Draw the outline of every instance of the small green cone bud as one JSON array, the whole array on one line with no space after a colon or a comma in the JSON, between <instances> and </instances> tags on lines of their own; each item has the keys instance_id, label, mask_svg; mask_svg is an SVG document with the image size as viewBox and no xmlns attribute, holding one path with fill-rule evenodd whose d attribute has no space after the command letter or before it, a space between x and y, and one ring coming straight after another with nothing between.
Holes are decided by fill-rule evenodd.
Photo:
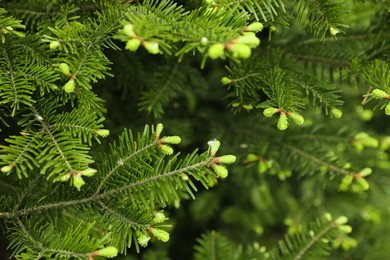
<instances>
[{"instance_id":1,"label":"small green cone bud","mask_svg":"<svg viewBox=\"0 0 390 260\"><path fill-rule=\"evenodd\" d=\"M97 171L96 169L90 168L85 169L87 170L79 171L79 172L81 175L89 177L93 176Z\"/></svg>"},{"instance_id":2,"label":"small green cone bud","mask_svg":"<svg viewBox=\"0 0 390 260\"><path fill-rule=\"evenodd\" d=\"M221 156L214 159L218 162L215 163L233 164L236 160L236 156L232 155L223 155L225 156Z\"/></svg>"},{"instance_id":3,"label":"small green cone bud","mask_svg":"<svg viewBox=\"0 0 390 260\"><path fill-rule=\"evenodd\" d=\"M335 220L335 224L338 225L342 225L347 223L348 222L348 218L345 216L341 216L339 217Z\"/></svg>"},{"instance_id":4,"label":"small green cone bud","mask_svg":"<svg viewBox=\"0 0 390 260\"><path fill-rule=\"evenodd\" d=\"M51 43L50 41L49 48L53 50L58 48L61 44L59 41L52 41Z\"/></svg>"},{"instance_id":5,"label":"small green cone bud","mask_svg":"<svg viewBox=\"0 0 390 260\"><path fill-rule=\"evenodd\" d=\"M296 113L292 113L290 116L294 122L298 125L302 125L304 123L304 119L303 116L299 115L301 114Z\"/></svg>"},{"instance_id":6,"label":"small green cone bud","mask_svg":"<svg viewBox=\"0 0 390 260\"><path fill-rule=\"evenodd\" d=\"M188 175L184 173L180 174L182 180L184 181L188 181L189 179Z\"/></svg>"},{"instance_id":7,"label":"small green cone bud","mask_svg":"<svg viewBox=\"0 0 390 260\"><path fill-rule=\"evenodd\" d=\"M217 182L216 178L214 176L210 175L208 175L207 178L207 183L208 187L214 187Z\"/></svg>"},{"instance_id":8,"label":"small green cone bud","mask_svg":"<svg viewBox=\"0 0 390 260\"><path fill-rule=\"evenodd\" d=\"M158 54L160 50L159 48L159 44L156 42L145 42L144 45L145 49L151 54Z\"/></svg>"},{"instance_id":9,"label":"small green cone bud","mask_svg":"<svg viewBox=\"0 0 390 260\"><path fill-rule=\"evenodd\" d=\"M271 117L280 110L277 108L269 107L265 109L264 108L263 115L266 117Z\"/></svg>"},{"instance_id":10,"label":"small green cone bud","mask_svg":"<svg viewBox=\"0 0 390 260\"><path fill-rule=\"evenodd\" d=\"M181 142L181 138L178 136L166 136L160 139L160 143L176 144L179 144Z\"/></svg>"},{"instance_id":11,"label":"small green cone bud","mask_svg":"<svg viewBox=\"0 0 390 260\"><path fill-rule=\"evenodd\" d=\"M369 188L369 184L365 179L361 177L362 178L357 178L356 181L363 190L368 190Z\"/></svg>"},{"instance_id":12,"label":"small green cone bud","mask_svg":"<svg viewBox=\"0 0 390 260\"><path fill-rule=\"evenodd\" d=\"M288 119L286 114L285 113L281 113L277 124L277 128L282 131L287 129L288 127Z\"/></svg>"},{"instance_id":13,"label":"small green cone bud","mask_svg":"<svg viewBox=\"0 0 390 260\"><path fill-rule=\"evenodd\" d=\"M135 34L134 31L133 25L131 24L126 24L123 28L123 33L128 36L131 37Z\"/></svg>"},{"instance_id":14,"label":"small green cone bud","mask_svg":"<svg viewBox=\"0 0 390 260\"><path fill-rule=\"evenodd\" d=\"M151 228L150 230L154 237L155 237L159 240L163 242L167 242L169 239L170 238L169 233L163 230L155 228Z\"/></svg>"},{"instance_id":15,"label":"small green cone bud","mask_svg":"<svg viewBox=\"0 0 390 260\"><path fill-rule=\"evenodd\" d=\"M385 98L385 99L389 98L389 94L388 94L384 91L380 89L375 89L373 90L371 95L375 98L377 99L381 99Z\"/></svg>"},{"instance_id":16,"label":"small green cone bud","mask_svg":"<svg viewBox=\"0 0 390 260\"><path fill-rule=\"evenodd\" d=\"M246 158L247 161L249 162L253 162L258 160L259 159L257 155L255 154L248 154Z\"/></svg>"},{"instance_id":17,"label":"small green cone bud","mask_svg":"<svg viewBox=\"0 0 390 260\"><path fill-rule=\"evenodd\" d=\"M330 28L329 28L331 36L335 37L339 32L340 34L340 30L336 27L330 26Z\"/></svg>"},{"instance_id":18,"label":"small green cone bud","mask_svg":"<svg viewBox=\"0 0 390 260\"><path fill-rule=\"evenodd\" d=\"M150 239L150 238L147 234L143 233L141 234L137 237L138 244L139 243L142 247L146 247L147 246Z\"/></svg>"},{"instance_id":19,"label":"small green cone bud","mask_svg":"<svg viewBox=\"0 0 390 260\"><path fill-rule=\"evenodd\" d=\"M73 175L73 184L79 191L81 187L82 186L86 183L85 182L82 178L81 174L75 174L77 175Z\"/></svg>"},{"instance_id":20,"label":"small green cone bud","mask_svg":"<svg viewBox=\"0 0 390 260\"><path fill-rule=\"evenodd\" d=\"M223 77L221 80L221 82L223 85L227 85L232 83L234 81L232 80L231 79L227 77Z\"/></svg>"},{"instance_id":21,"label":"small green cone bud","mask_svg":"<svg viewBox=\"0 0 390 260\"><path fill-rule=\"evenodd\" d=\"M260 39L256 37L256 35L254 33L250 32L248 33L246 33L236 39L236 43L239 43L247 45L250 47L254 48L260 45Z\"/></svg>"},{"instance_id":22,"label":"small green cone bud","mask_svg":"<svg viewBox=\"0 0 390 260\"><path fill-rule=\"evenodd\" d=\"M277 27L275 25L271 25L269 28L269 29L272 33L272 31L277 31Z\"/></svg>"},{"instance_id":23,"label":"small green cone bud","mask_svg":"<svg viewBox=\"0 0 390 260\"><path fill-rule=\"evenodd\" d=\"M253 109L253 105L249 104L245 104L247 105L243 105L243 108L248 111L252 110Z\"/></svg>"},{"instance_id":24,"label":"small green cone bud","mask_svg":"<svg viewBox=\"0 0 390 260\"><path fill-rule=\"evenodd\" d=\"M268 165L265 160L260 160L258 164L258 172L261 173L265 173L268 169L269 168Z\"/></svg>"},{"instance_id":25,"label":"small green cone bud","mask_svg":"<svg viewBox=\"0 0 390 260\"><path fill-rule=\"evenodd\" d=\"M129 50L130 51L135 52L139 47L141 43L142 42L138 39L134 39L136 38L132 39L131 39L127 41L125 49Z\"/></svg>"},{"instance_id":26,"label":"small green cone bud","mask_svg":"<svg viewBox=\"0 0 390 260\"><path fill-rule=\"evenodd\" d=\"M385 113L386 115L390 115L390 103L386 105L385 109Z\"/></svg>"},{"instance_id":27,"label":"small green cone bud","mask_svg":"<svg viewBox=\"0 0 390 260\"><path fill-rule=\"evenodd\" d=\"M205 46L206 45L207 45L209 41L206 37L202 37L201 40L201 44Z\"/></svg>"},{"instance_id":28,"label":"small green cone bud","mask_svg":"<svg viewBox=\"0 0 390 260\"><path fill-rule=\"evenodd\" d=\"M345 233L351 233L352 231L352 227L348 225L340 225L338 228L339 230Z\"/></svg>"},{"instance_id":29,"label":"small green cone bud","mask_svg":"<svg viewBox=\"0 0 390 260\"><path fill-rule=\"evenodd\" d=\"M106 137L110 134L110 131L107 129L99 129L94 132L99 136Z\"/></svg>"},{"instance_id":30,"label":"small green cone bud","mask_svg":"<svg viewBox=\"0 0 390 260\"><path fill-rule=\"evenodd\" d=\"M220 146L220 142L217 140L211 140L213 141L209 141L208 144L211 148L211 151L212 155L215 155L218 150Z\"/></svg>"},{"instance_id":31,"label":"small green cone bud","mask_svg":"<svg viewBox=\"0 0 390 260\"><path fill-rule=\"evenodd\" d=\"M332 108L331 110L331 114L332 114L334 118L338 119L342 117L342 111L336 108Z\"/></svg>"},{"instance_id":32,"label":"small green cone bud","mask_svg":"<svg viewBox=\"0 0 390 260\"><path fill-rule=\"evenodd\" d=\"M241 58L245 59L250 57L251 53L251 50L249 46L245 44L241 43L235 43L230 47L230 51L233 53L233 57L237 58Z\"/></svg>"},{"instance_id":33,"label":"small green cone bud","mask_svg":"<svg viewBox=\"0 0 390 260\"><path fill-rule=\"evenodd\" d=\"M160 124L157 124L156 129L155 133L156 131L156 136L159 137L164 127L162 123L158 123Z\"/></svg>"},{"instance_id":34,"label":"small green cone bud","mask_svg":"<svg viewBox=\"0 0 390 260\"><path fill-rule=\"evenodd\" d=\"M372 174L372 169L368 167L367 167L363 169L359 172L360 177L361 176L364 177L368 176Z\"/></svg>"},{"instance_id":35,"label":"small green cone bud","mask_svg":"<svg viewBox=\"0 0 390 260\"><path fill-rule=\"evenodd\" d=\"M342 180L339 187L339 190L343 191L347 191L349 187L353 180L353 176L351 175L346 175Z\"/></svg>"},{"instance_id":36,"label":"small green cone bud","mask_svg":"<svg viewBox=\"0 0 390 260\"><path fill-rule=\"evenodd\" d=\"M327 212L327 214L326 212L324 216L325 218L328 222L332 221L332 215L331 214Z\"/></svg>"},{"instance_id":37,"label":"small green cone bud","mask_svg":"<svg viewBox=\"0 0 390 260\"><path fill-rule=\"evenodd\" d=\"M63 87L63 88L66 93L70 93L74 92L75 88L75 81L72 77Z\"/></svg>"},{"instance_id":38,"label":"small green cone bud","mask_svg":"<svg viewBox=\"0 0 390 260\"><path fill-rule=\"evenodd\" d=\"M166 218L163 212L161 211L160 211L156 213L152 221L152 223L156 224L157 223L161 223L165 221L166 219Z\"/></svg>"},{"instance_id":39,"label":"small green cone bud","mask_svg":"<svg viewBox=\"0 0 390 260\"><path fill-rule=\"evenodd\" d=\"M262 23L258 22L253 22L252 24L248 25L245 29L245 31L257 32L262 31L264 27Z\"/></svg>"},{"instance_id":40,"label":"small green cone bud","mask_svg":"<svg viewBox=\"0 0 390 260\"><path fill-rule=\"evenodd\" d=\"M65 63L60 63L59 66L59 68L63 74L68 75L70 72L69 65Z\"/></svg>"},{"instance_id":41,"label":"small green cone bud","mask_svg":"<svg viewBox=\"0 0 390 260\"><path fill-rule=\"evenodd\" d=\"M228 171L224 166L213 164L213 166L212 167L215 172L219 177L223 179L227 177L228 175Z\"/></svg>"},{"instance_id":42,"label":"small green cone bud","mask_svg":"<svg viewBox=\"0 0 390 260\"><path fill-rule=\"evenodd\" d=\"M99 256L101 256L111 258L116 257L118 253L118 249L116 247L110 246L95 251L94 255Z\"/></svg>"},{"instance_id":43,"label":"small green cone bud","mask_svg":"<svg viewBox=\"0 0 390 260\"><path fill-rule=\"evenodd\" d=\"M61 182L65 182L69 180L71 176L71 174L66 174L62 176L61 176L60 180Z\"/></svg>"},{"instance_id":44,"label":"small green cone bud","mask_svg":"<svg viewBox=\"0 0 390 260\"><path fill-rule=\"evenodd\" d=\"M223 44L219 43L215 44L213 44L208 50L208 56L212 59L222 58L224 56L224 52L225 46Z\"/></svg>"},{"instance_id":45,"label":"small green cone bud","mask_svg":"<svg viewBox=\"0 0 390 260\"><path fill-rule=\"evenodd\" d=\"M173 152L173 148L167 145L160 145L159 147L162 153L167 154L165 155L169 155L173 154L174 150Z\"/></svg>"},{"instance_id":46,"label":"small green cone bud","mask_svg":"<svg viewBox=\"0 0 390 260\"><path fill-rule=\"evenodd\" d=\"M8 166L3 166L0 170L2 171L0 172L6 173L10 172L14 167L14 165L6 165Z\"/></svg>"}]
</instances>

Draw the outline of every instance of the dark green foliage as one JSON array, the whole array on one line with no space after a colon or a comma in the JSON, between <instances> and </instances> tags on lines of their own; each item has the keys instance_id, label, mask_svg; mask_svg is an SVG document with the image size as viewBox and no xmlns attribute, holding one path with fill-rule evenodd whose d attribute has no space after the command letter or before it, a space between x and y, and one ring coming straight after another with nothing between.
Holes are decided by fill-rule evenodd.
<instances>
[{"instance_id":1,"label":"dark green foliage","mask_svg":"<svg viewBox=\"0 0 390 260\"><path fill-rule=\"evenodd\" d=\"M195 0L191 1L169 0L111 1L87 0L51 1L47 0L3 1L0 7L0 258L33 259L96 259L115 257L123 259L385 259L390 253L386 243L389 239L389 154L390 142L388 120L390 113L390 18L388 1L332 0ZM225 154L236 155L219 158Z\"/></svg>"}]
</instances>

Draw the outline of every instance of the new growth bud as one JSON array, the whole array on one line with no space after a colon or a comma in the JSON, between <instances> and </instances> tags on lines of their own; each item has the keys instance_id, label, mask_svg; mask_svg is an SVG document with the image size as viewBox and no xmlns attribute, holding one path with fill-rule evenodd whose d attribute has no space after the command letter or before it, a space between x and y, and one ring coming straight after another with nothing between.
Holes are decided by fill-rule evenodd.
<instances>
[{"instance_id":1,"label":"new growth bud","mask_svg":"<svg viewBox=\"0 0 390 260\"><path fill-rule=\"evenodd\" d=\"M160 124L157 124L156 129L156 135L157 139L158 139L164 127L162 123L158 123Z\"/></svg>"},{"instance_id":2,"label":"new growth bud","mask_svg":"<svg viewBox=\"0 0 390 260\"><path fill-rule=\"evenodd\" d=\"M160 148L161 152L167 155L169 155L173 154L174 151L173 148L167 145L159 145L158 147Z\"/></svg>"},{"instance_id":3,"label":"new growth bud","mask_svg":"<svg viewBox=\"0 0 390 260\"><path fill-rule=\"evenodd\" d=\"M138 235L137 239L138 243L143 247L146 247L150 239L150 237L145 233L140 233L142 234Z\"/></svg>"},{"instance_id":4,"label":"new growth bud","mask_svg":"<svg viewBox=\"0 0 390 260\"><path fill-rule=\"evenodd\" d=\"M144 46L147 51L151 54L158 54L160 50L159 48L159 44L156 42L144 42Z\"/></svg>"},{"instance_id":5,"label":"new growth bud","mask_svg":"<svg viewBox=\"0 0 390 260\"><path fill-rule=\"evenodd\" d=\"M53 50L58 48L61 44L59 41L52 41L51 43L50 41L49 48Z\"/></svg>"},{"instance_id":6,"label":"new growth bud","mask_svg":"<svg viewBox=\"0 0 390 260\"><path fill-rule=\"evenodd\" d=\"M385 109L385 113L386 115L390 115L390 103L386 105Z\"/></svg>"},{"instance_id":7,"label":"new growth bud","mask_svg":"<svg viewBox=\"0 0 390 260\"><path fill-rule=\"evenodd\" d=\"M211 148L211 154L214 156L218 150L220 146L220 142L217 140L211 140L213 141L209 141L208 144Z\"/></svg>"},{"instance_id":8,"label":"new growth bud","mask_svg":"<svg viewBox=\"0 0 390 260\"><path fill-rule=\"evenodd\" d=\"M59 68L63 74L68 75L70 72L69 65L65 63L60 63L59 66Z\"/></svg>"},{"instance_id":9,"label":"new growth bud","mask_svg":"<svg viewBox=\"0 0 390 260\"><path fill-rule=\"evenodd\" d=\"M155 237L159 240L163 242L167 242L169 239L170 238L169 233L163 230L155 228L151 228L150 230L154 237Z\"/></svg>"},{"instance_id":10,"label":"new growth bud","mask_svg":"<svg viewBox=\"0 0 390 260\"><path fill-rule=\"evenodd\" d=\"M223 77L221 80L221 83L224 85L230 84L234 81L232 80L231 79L227 77Z\"/></svg>"},{"instance_id":11,"label":"new growth bud","mask_svg":"<svg viewBox=\"0 0 390 260\"><path fill-rule=\"evenodd\" d=\"M374 89L371 94L374 98L379 99L388 99L390 96L389 94L388 94L384 91L380 89Z\"/></svg>"},{"instance_id":12,"label":"new growth bud","mask_svg":"<svg viewBox=\"0 0 390 260\"><path fill-rule=\"evenodd\" d=\"M74 78L71 78L63 87L63 88L66 93L70 93L74 92L75 88L75 82Z\"/></svg>"},{"instance_id":13,"label":"new growth bud","mask_svg":"<svg viewBox=\"0 0 390 260\"><path fill-rule=\"evenodd\" d=\"M224 55L224 51L225 47L224 44L218 43L217 44L213 44L208 50L208 56L212 59L222 58Z\"/></svg>"},{"instance_id":14,"label":"new growth bud","mask_svg":"<svg viewBox=\"0 0 390 260\"><path fill-rule=\"evenodd\" d=\"M107 129L99 129L94 132L99 136L106 137L109 135L110 131Z\"/></svg>"},{"instance_id":15,"label":"new growth bud","mask_svg":"<svg viewBox=\"0 0 390 260\"><path fill-rule=\"evenodd\" d=\"M166 136L160 139L160 143L176 144L179 144L181 142L181 138L178 136Z\"/></svg>"},{"instance_id":16,"label":"new growth bud","mask_svg":"<svg viewBox=\"0 0 390 260\"><path fill-rule=\"evenodd\" d=\"M127 41L125 49L127 49L127 50L135 52L139 47L141 45L141 41L139 39L133 38L135 39L131 39Z\"/></svg>"},{"instance_id":17,"label":"new growth bud","mask_svg":"<svg viewBox=\"0 0 390 260\"><path fill-rule=\"evenodd\" d=\"M11 164L12 165L3 166L0 170L2 171L0 172L6 173L10 172L15 166Z\"/></svg>"},{"instance_id":18,"label":"new growth bud","mask_svg":"<svg viewBox=\"0 0 390 260\"><path fill-rule=\"evenodd\" d=\"M302 125L304 123L304 119L303 116L299 115L301 114L295 113L291 113L290 116L294 122L298 125Z\"/></svg>"},{"instance_id":19,"label":"new growth bud","mask_svg":"<svg viewBox=\"0 0 390 260\"><path fill-rule=\"evenodd\" d=\"M123 29L123 33L128 36L131 37L134 35L135 35L133 25L131 24L128 24L124 25Z\"/></svg>"},{"instance_id":20,"label":"new growth bud","mask_svg":"<svg viewBox=\"0 0 390 260\"><path fill-rule=\"evenodd\" d=\"M90 168L85 169L87 170L79 171L79 175L80 173L81 175L90 177L94 175L97 171L96 169Z\"/></svg>"},{"instance_id":21,"label":"new growth bud","mask_svg":"<svg viewBox=\"0 0 390 260\"><path fill-rule=\"evenodd\" d=\"M76 174L74 175L73 176L73 184L79 191L81 187L82 186L86 183L85 182L82 178L81 174Z\"/></svg>"},{"instance_id":22,"label":"new growth bud","mask_svg":"<svg viewBox=\"0 0 390 260\"><path fill-rule=\"evenodd\" d=\"M225 156L216 157L214 160L215 164L216 163L231 164L235 162L236 160L236 156L232 155L223 155Z\"/></svg>"},{"instance_id":23,"label":"new growth bud","mask_svg":"<svg viewBox=\"0 0 390 260\"><path fill-rule=\"evenodd\" d=\"M342 117L343 113L342 115L342 111L336 108L332 108L331 110L331 114L332 114L334 118L338 119Z\"/></svg>"},{"instance_id":24,"label":"new growth bud","mask_svg":"<svg viewBox=\"0 0 390 260\"><path fill-rule=\"evenodd\" d=\"M116 257L118 253L118 249L116 247L110 246L108 247L107 247L97 250L92 254L95 256L101 256L111 258Z\"/></svg>"},{"instance_id":25,"label":"new growth bud","mask_svg":"<svg viewBox=\"0 0 390 260\"><path fill-rule=\"evenodd\" d=\"M252 24L248 25L245 29L245 31L257 32L262 31L264 27L262 23L258 22L253 22Z\"/></svg>"},{"instance_id":26,"label":"new growth bud","mask_svg":"<svg viewBox=\"0 0 390 260\"><path fill-rule=\"evenodd\" d=\"M223 166L215 164L211 164L213 165L211 166L215 172L218 176L219 177L223 179L227 177L228 175L228 170Z\"/></svg>"},{"instance_id":27,"label":"new growth bud","mask_svg":"<svg viewBox=\"0 0 390 260\"><path fill-rule=\"evenodd\" d=\"M260 45L260 39L256 37L256 35L254 33L250 32L248 33L246 33L236 39L236 43L241 43L249 46L250 47L254 48Z\"/></svg>"},{"instance_id":28,"label":"new growth bud","mask_svg":"<svg viewBox=\"0 0 390 260\"><path fill-rule=\"evenodd\" d=\"M266 117L271 117L280 110L277 108L269 107L265 109L264 108L263 115Z\"/></svg>"},{"instance_id":29,"label":"new growth bud","mask_svg":"<svg viewBox=\"0 0 390 260\"><path fill-rule=\"evenodd\" d=\"M250 57L251 53L251 50L249 46L243 43L234 43L236 44L232 44L229 50L232 52L233 56L233 57L237 58L241 58L245 59Z\"/></svg>"},{"instance_id":30,"label":"new growth bud","mask_svg":"<svg viewBox=\"0 0 390 260\"><path fill-rule=\"evenodd\" d=\"M340 34L340 30L336 27L330 26L330 28L329 28L331 36L335 37L339 32Z\"/></svg>"},{"instance_id":31,"label":"new growth bud","mask_svg":"<svg viewBox=\"0 0 390 260\"><path fill-rule=\"evenodd\" d=\"M164 221L167 219L162 211L160 211L156 213L152 221L153 224L165 222Z\"/></svg>"},{"instance_id":32,"label":"new growth bud","mask_svg":"<svg viewBox=\"0 0 390 260\"><path fill-rule=\"evenodd\" d=\"M287 129L288 127L288 119L286 114L285 113L281 113L277 124L277 128L282 131Z\"/></svg>"}]
</instances>

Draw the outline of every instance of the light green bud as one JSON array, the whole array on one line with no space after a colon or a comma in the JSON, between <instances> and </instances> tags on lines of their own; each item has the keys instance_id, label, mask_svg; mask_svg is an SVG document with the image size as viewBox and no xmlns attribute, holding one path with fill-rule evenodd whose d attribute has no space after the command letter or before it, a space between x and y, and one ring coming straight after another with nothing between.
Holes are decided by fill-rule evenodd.
<instances>
[{"instance_id":1,"label":"light green bud","mask_svg":"<svg viewBox=\"0 0 390 260\"><path fill-rule=\"evenodd\" d=\"M338 225L342 225L347 223L348 222L348 218L345 216L341 216L339 217L335 220L335 224Z\"/></svg>"},{"instance_id":2,"label":"light green bud","mask_svg":"<svg viewBox=\"0 0 390 260\"><path fill-rule=\"evenodd\" d=\"M253 22L252 24L248 25L245 29L246 31L257 32L262 31L264 27L262 23L258 22Z\"/></svg>"},{"instance_id":3,"label":"light green bud","mask_svg":"<svg viewBox=\"0 0 390 260\"><path fill-rule=\"evenodd\" d=\"M330 28L329 28L331 36L335 37L339 32L340 34L340 30L336 27L330 26Z\"/></svg>"},{"instance_id":4,"label":"light green bud","mask_svg":"<svg viewBox=\"0 0 390 260\"><path fill-rule=\"evenodd\" d=\"M386 115L390 115L390 103L386 105L385 109L385 113Z\"/></svg>"},{"instance_id":5,"label":"light green bud","mask_svg":"<svg viewBox=\"0 0 390 260\"><path fill-rule=\"evenodd\" d=\"M108 247L107 247L100 249L96 251L95 255L111 258L116 257L118 253L118 249L116 247L110 246Z\"/></svg>"},{"instance_id":6,"label":"light green bud","mask_svg":"<svg viewBox=\"0 0 390 260\"><path fill-rule=\"evenodd\" d=\"M338 119L342 117L343 113L342 115L342 111L336 108L332 108L331 110L331 114L332 114L334 118Z\"/></svg>"},{"instance_id":7,"label":"light green bud","mask_svg":"<svg viewBox=\"0 0 390 260\"><path fill-rule=\"evenodd\" d=\"M351 233L352 231L352 227L348 225L340 225L338 228L339 230L345 233Z\"/></svg>"},{"instance_id":8,"label":"light green bud","mask_svg":"<svg viewBox=\"0 0 390 260\"><path fill-rule=\"evenodd\" d=\"M161 152L167 155L169 155L173 154L174 151L173 148L167 145L159 145L158 147L160 148Z\"/></svg>"},{"instance_id":9,"label":"light green bud","mask_svg":"<svg viewBox=\"0 0 390 260\"><path fill-rule=\"evenodd\" d=\"M144 45L145 49L151 54L158 54L160 50L159 48L159 44L156 42L145 42Z\"/></svg>"},{"instance_id":10,"label":"light green bud","mask_svg":"<svg viewBox=\"0 0 390 260\"><path fill-rule=\"evenodd\" d=\"M357 178L356 181L360 186L363 190L368 190L369 188L369 184L362 176L361 178Z\"/></svg>"},{"instance_id":11,"label":"light green bud","mask_svg":"<svg viewBox=\"0 0 390 260\"><path fill-rule=\"evenodd\" d=\"M236 156L232 155L226 155L222 156L215 158L217 162L218 163L231 164L235 162L236 160Z\"/></svg>"},{"instance_id":12,"label":"light green bud","mask_svg":"<svg viewBox=\"0 0 390 260\"><path fill-rule=\"evenodd\" d=\"M364 177L368 176L372 174L372 169L368 167L367 167L363 169L359 172L360 177L361 176Z\"/></svg>"},{"instance_id":13,"label":"light green bud","mask_svg":"<svg viewBox=\"0 0 390 260\"><path fill-rule=\"evenodd\" d=\"M288 119L286 114L285 113L281 113L279 119L278 118L277 128L282 131L287 129L288 127Z\"/></svg>"},{"instance_id":14,"label":"light green bud","mask_svg":"<svg viewBox=\"0 0 390 260\"><path fill-rule=\"evenodd\" d=\"M74 92L75 88L75 81L72 77L63 87L63 88L66 93L70 93Z\"/></svg>"},{"instance_id":15,"label":"light green bud","mask_svg":"<svg viewBox=\"0 0 390 260\"><path fill-rule=\"evenodd\" d=\"M209 41L206 37L202 37L201 40L201 44L205 46L206 45L207 45Z\"/></svg>"},{"instance_id":16,"label":"light green bud","mask_svg":"<svg viewBox=\"0 0 390 260\"><path fill-rule=\"evenodd\" d=\"M59 41L52 41L51 43L50 41L49 48L53 50L58 48L61 44Z\"/></svg>"},{"instance_id":17,"label":"light green bud","mask_svg":"<svg viewBox=\"0 0 390 260\"><path fill-rule=\"evenodd\" d=\"M258 160L259 159L257 155L255 154L248 154L246 158L247 161L249 162L253 162Z\"/></svg>"},{"instance_id":18,"label":"light green bud","mask_svg":"<svg viewBox=\"0 0 390 260\"><path fill-rule=\"evenodd\" d=\"M162 123L158 123L160 124L157 124L156 129L156 136L159 137L164 127Z\"/></svg>"},{"instance_id":19,"label":"light green bud","mask_svg":"<svg viewBox=\"0 0 390 260\"><path fill-rule=\"evenodd\" d=\"M181 138L178 136L167 136L163 137L160 141L162 143L175 144L179 144L181 142Z\"/></svg>"},{"instance_id":20,"label":"light green bud","mask_svg":"<svg viewBox=\"0 0 390 260\"><path fill-rule=\"evenodd\" d=\"M234 81L232 80L231 79L227 77L223 77L221 80L221 83L224 85L230 84Z\"/></svg>"},{"instance_id":21,"label":"light green bud","mask_svg":"<svg viewBox=\"0 0 390 260\"><path fill-rule=\"evenodd\" d=\"M263 115L266 117L271 117L280 110L277 108L269 107L265 109L264 108Z\"/></svg>"},{"instance_id":22,"label":"light green bud","mask_svg":"<svg viewBox=\"0 0 390 260\"><path fill-rule=\"evenodd\" d=\"M160 211L156 213L152 221L152 223L156 224L157 223L161 223L165 221L166 219L166 218L163 212L161 211Z\"/></svg>"},{"instance_id":23,"label":"light green bud","mask_svg":"<svg viewBox=\"0 0 390 260\"><path fill-rule=\"evenodd\" d=\"M215 139L216 140L209 141L208 144L211 148L211 151L212 155L215 155L219 148L221 143L219 142L221 141L219 141Z\"/></svg>"},{"instance_id":24,"label":"light green bud","mask_svg":"<svg viewBox=\"0 0 390 260\"><path fill-rule=\"evenodd\" d=\"M128 24L124 25L123 29L123 33L128 36L131 37L135 34L134 31L133 25L131 24Z\"/></svg>"},{"instance_id":25,"label":"light green bud","mask_svg":"<svg viewBox=\"0 0 390 260\"><path fill-rule=\"evenodd\" d=\"M332 221L332 215L328 212L324 214L325 219L329 222Z\"/></svg>"},{"instance_id":26,"label":"light green bud","mask_svg":"<svg viewBox=\"0 0 390 260\"><path fill-rule=\"evenodd\" d=\"M254 48L260 45L260 39L256 37L256 35L254 33L250 32L248 33L246 33L236 39L236 40L237 43L241 43L249 46L250 47Z\"/></svg>"},{"instance_id":27,"label":"light green bud","mask_svg":"<svg viewBox=\"0 0 390 260\"><path fill-rule=\"evenodd\" d=\"M95 131L96 134L103 137L107 137L110 133L111 132L107 129L99 129Z\"/></svg>"},{"instance_id":28,"label":"light green bud","mask_svg":"<svg viewBox=\"0 0 390 260\"><path fill-rule=\"evenodd\" d=\"M0 172L6 173L10 172L15 166L11 164L12 165L3 166L0 170L2 171Z\"/></svg>"},{"instance_id":29,"label":"light green bud","mask_svg":"<svg viewBox=\"0 0 390 260\"><path fill-rule=\"evenodd\" d=\"M217 44L213 44L208 50L208 56L212 59L222 58L224 55L224 51L225 47L224 44L220 43L215 43Z\"/></svg>"},{"instance_id":30,"label":"light green bud","mask_svg":"<svg viewBox=\"0 0 390 260\"><path fill-rule=\"evenodd\" d=\"M65 63L60 63L59 66L59 68L63 74L68 75L70 72L69 65Z\"/></svg>"},{"instance_id":31,"label":"light green bud","mask_svg":"<svg viewBox=\"0 0 390 260\"><path fill-rule=\"evenodd\" d=\"M85 170L79 171L80 174L84 176L88 176L89 177L94 175L97 171L97 170L92 168L88 168Z\"/></svg>"},{"instance_id":32,"label":"light green bud","mask_svg":"<svg viewBox=\"0 0 390 260\"><path fill-rule=\"evenodd\" d=\"M215 172L219 177L223 179L227 177L228 175L228 170L223 166L214 164L212 167Z\"/></svg>"},{"instance_id":33,"label":"light green bud","mask_svg":"<svg viewBox=\"0 0 390 260\"><path fill-rule=\"evenodd\" d=\"M142 42L138 39L134 39L136 38L132 39L131 39L127 41L125 49L127 49L127 50L135 52L139 47L141 43Z\"/></svg>"},{"instance_id":34,"label":"light green bud","mask_svg":"<svg viewBox=\"0 0 390 260\"><path fill-rule=\"evenodd\" d=\"M82 186L86 183L85 182L82 178L81 174L75 174L77 175L73 175L73 184L79 191L81 187Z\"/></svg>"},{"instance_id":35,"label":"light green bud","mask_svg":"<svg viewBox=\"0 0 390 260\"><path fill-rule=\"evenodd\" d=\"M169 233L163 230L155 228L151 228L150 230L154 237L155 237L159 240L163 242L167 242L169 239L170 238Z\"/></svg>"},{"instance_id":36,"label":"light green bud","mask_svg":"<svg viewBox=\"0 0 390 260\"><path fill-rule=\"evenodd\" d=\"M375 89L373 90L371 95L375 98L378 99L389 98L389 94L388 94L384 91L380 89Z\"/></svg>"},{"instance_id":37,"label":"light green bud","mask_svg":"<svg viewBox=\"0 0 390 260\"><path fill-rule=\"evenodd\" d=\"M139 244L143 247L146 247L147 246L150 239L150 238L147 234L143 233L139 235L138 234L137 240Z\"/></svg>"},{"instance_id":38,"label":"light green bud","mask_svg":"<svg viewBox=\"0 0 390 260\"><path fill-rule=\"evenodd\" d=\"M290 116L294 122L298 125L302 125L304 123L304 119L303 116L299 115L301 114L296 113L292 113Z\"/></svg>"},{"instance_id":39,"label":"light green bud","mask_svg":"<svg viewBox=\"0 0 390 260\"><path fill-rule=\"evenodd\" d=\"M62 176L61 176L60 180L61 182L65 182L69 180L71 176L71 174L66 174Z\"/></svg>"},{"instance_id":40,"label":"light green bud","mask_svg":"<svg viewBox=\"0 0 390 260\"><path fill-rule=\"evenodd\" d=\"M241 58L245 59L250 57L251 53L251 50L249 46L245 44L241 43L234 43L236 44L232 44L231 48L230 46L230 50L233 54L233 57L237 58Z\"/></svg>"}]
</instances>

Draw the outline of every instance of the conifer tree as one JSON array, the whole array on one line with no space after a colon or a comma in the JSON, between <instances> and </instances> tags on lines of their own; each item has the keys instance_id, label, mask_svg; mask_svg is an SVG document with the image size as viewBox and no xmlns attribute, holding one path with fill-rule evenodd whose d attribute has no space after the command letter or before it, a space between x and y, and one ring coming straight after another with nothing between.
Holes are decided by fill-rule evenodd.
<instances>
[{"instance_id":1,"label":"conifer tree","mask_svg":"<svg viewBox=\"0 0 390 260\"><path fill-rule=\"evenodd\" d=\"M66 0L1 0L0 8L0 257L6 259L271 259L385 259L389 256L390 224L389 134L390 98L390 2L385 0L193 0L189 1L169 0Z\"/></svg>"}]
</instances>

